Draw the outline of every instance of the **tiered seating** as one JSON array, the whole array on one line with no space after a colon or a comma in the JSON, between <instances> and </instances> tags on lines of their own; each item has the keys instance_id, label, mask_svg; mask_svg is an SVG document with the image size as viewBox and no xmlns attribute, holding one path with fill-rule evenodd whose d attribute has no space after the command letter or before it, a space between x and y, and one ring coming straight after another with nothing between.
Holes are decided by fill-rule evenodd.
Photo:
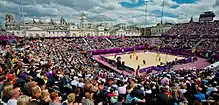
<instances>
[{"instance_id":1,"label":"tiered seating","mask_svg":"<svg viewBox=\"0 0 219 105\"><path fill-rule=\"evenodd\" d=\"M217 21L213 21L215 22L205 22L201 23L197 22L186 23L178 24L174 25L169 31L164 34L171 35L177 35L175 36L182 35L201 35L199 36L204 35L218 35L219 33L219 22Z\"/></svg>"}]
</instances>

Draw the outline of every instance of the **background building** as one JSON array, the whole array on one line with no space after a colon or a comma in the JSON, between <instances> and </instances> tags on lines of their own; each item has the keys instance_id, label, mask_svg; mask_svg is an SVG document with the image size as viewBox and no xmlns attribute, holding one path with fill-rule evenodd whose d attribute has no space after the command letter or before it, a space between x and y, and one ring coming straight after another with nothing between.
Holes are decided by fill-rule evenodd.
<instances>
[{"instance_id":1,"label":"background building","mask_svg":"<svg viewBox=\"0 0 219 105\"><path fill-rule=\"evenodd\" d=\"M170 23L166 23L164 24L157 24L157 25L150 28L151 30L151 35L154 36L159 36L163 34L169 30L169 29L174 25Z\"/></svg>"},{"instance_id":2,"label":"background building","mask_svg":"<svg viewBox=\"0 0 219 105\"><path fill-rule=\"evenodd\" d=\"M49 22L45 22L40 20L37 21L36 22L34 18L31 22L18 23L20 22L15 22L14 17L10 14L6 14L5 19L5 26L7 34L14 34L15 36L24 37L71 37L88 36L86 37L93 36L111 36L115 35L124 36L140 36L141 34L138 28L133 26L132 27L128 26L124 23L119 23L121 24L114 25L107 23L94 24L88 20L87 16L83 13L81 16L80 22L79 24L67 22L63 17L60 18L60 22L59 23L55 22L51 19Z\"/></svg>"}]
</instances>

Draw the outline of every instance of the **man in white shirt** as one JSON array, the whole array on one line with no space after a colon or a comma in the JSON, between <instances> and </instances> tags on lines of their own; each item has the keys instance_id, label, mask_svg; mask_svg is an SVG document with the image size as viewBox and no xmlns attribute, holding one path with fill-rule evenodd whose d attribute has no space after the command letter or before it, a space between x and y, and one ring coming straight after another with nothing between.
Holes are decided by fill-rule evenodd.
<instances>
[{"instance_id":1,"label":"man in white shirt","mask_svg":"<svg viewBox=\"0 0 219 105\"><path fill-rule=\"evenodd\" d=\"M11 98L7 103L7 105L17 105L17 99L20 95L20 89L18 88L16 88L10 91Z\"/></svg>"},{"instance_id":2,"label":"man in white shirt","mask_svg":"<svg viewBox=\"0 0 219 105\"><path fill-rule=\"evenodd\" d=\"M77 87L79 83L78 81L78 77L75 76L73 81L71 83L72 86L76 86Z\"/></svg>"},{"instance_id":3,"label":"man in white shirt","mask_svg":"<svg viewBox=\"0 0 219 105\"><path fill-rule=\"evenodd\" d=\"M121 95L125 95L126 93L126 85L125 87L124 83L120 84L120 86L118 88L118 93Z\"/></svg>"},{"instance_id":4,"label":"man in white shirt","mask_svg":"<svg viewBox=\"0 0 219 105\"><path fill-rule=\"evenodd\" d=\"M78 85L78 87L83 88L84 88L84 85L86 84L84 84L82 79L80 79Z\"/></svg>"}]
</instances>

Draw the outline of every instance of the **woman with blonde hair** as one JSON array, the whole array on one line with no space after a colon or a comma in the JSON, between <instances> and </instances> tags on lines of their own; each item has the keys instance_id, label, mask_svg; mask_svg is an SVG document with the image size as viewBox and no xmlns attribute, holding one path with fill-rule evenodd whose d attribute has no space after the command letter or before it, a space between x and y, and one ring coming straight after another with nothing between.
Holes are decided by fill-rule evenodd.
<instances>
[{"instance_id":1,"label":"woman with blonde hair","mask_svg":"<svg viewBox=\"0 0 219 105\"><path fill-rule=\"evenodd\" d=\"M50 93L46 90L43 90L41 93L41 102L39 102L43 105L49 105L49 104L51 101L50 97Z\"/></svg>"},{"instance_id":2,"label":"woman with blonde hair","mask_svg":"<svg viewBox=\"0 0 219 105\"><path fill-rule=\"evenodd\" d=\"M85 99L82 100L82 104L85 105L94 105L93 94L94 93L86 92L85 95Z\"/></svg>"},{"instance_id":3,"label":"woman with blonde hair","mask_svg":"<svg viewBox=\"0 0 219 105\"><path fill-rule=\"evenodd\" d=\"M63 105L83 105L81 104L75 103L75 96L77 96L73 93L72 93L67 96L67 100L66 103L65 101Z\"/></svg>"},{"instance_id":4,"label":"woman with blonde hair","mask_svg":"<svg viewBox=\"0 0 219 105\"><path fill-rule=\"evenodd\" d=\"M9 84L4 86L3 87L3 94L2 101L6 103L7 103L10 98L10 91L13 89L13 85Z\"/></svg>"},{"instance_id":5,"label":"woman with blonde hair","mask_svg":"<svg viewBox=\"0 0 219 105\"><path fill-rule=\"evenodd\" d=\"M32 99L30 101L29 105L40 105L40 100L41 92L41 88L38 86L33 87L31 89Z\"/></svg>"},{"instance_id":6,"label":"woman with blonde hair","mask_svg":"<svg viewBox=\"0 0 219 105\"><path fill-rule=\"evenodd\" d=\"M20 95L22 96L18 97L17 101L17 105L28 105L28 104L30 101L30 97L29 97L25 95Z\"/></svg>"}]
</instances>

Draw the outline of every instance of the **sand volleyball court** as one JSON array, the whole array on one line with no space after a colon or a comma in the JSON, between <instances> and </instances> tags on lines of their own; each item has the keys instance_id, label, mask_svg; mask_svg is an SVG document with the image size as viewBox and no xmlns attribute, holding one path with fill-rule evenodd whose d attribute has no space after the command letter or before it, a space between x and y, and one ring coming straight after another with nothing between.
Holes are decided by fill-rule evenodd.
<instances>
[{"instance_id":1,"label":"sand volleyball court","mask_svg":"<svg viewBox=\"0 0 219 105\"><path fill-rule=\"evenodd\" d=\"M166 61L173 61L177 58L178 60L183 59L185 58L183 57L176 56L174 55L164 54L160 53L158 58L157 59L158 54L155 52L138 52L135 54L131 53L129 54L117 55L117 57L120 56L122 61L124 61L126 66L128 66L135 69L136 70L138 66L139 65L140 65L140 69L145 68L152 66L155 66L160 65L159 58L160 56L160 61L164 63L166 63ZM111 55L113 56L107 56L106 58L114 60L116 60L115 57L116 56ZM146 62L146 64L143 64L143 60L147 61ZM138 55L138 60L136 60L136 58ZM132 56L130 59L130 55Z\"/></svg>"}]
</instances>

